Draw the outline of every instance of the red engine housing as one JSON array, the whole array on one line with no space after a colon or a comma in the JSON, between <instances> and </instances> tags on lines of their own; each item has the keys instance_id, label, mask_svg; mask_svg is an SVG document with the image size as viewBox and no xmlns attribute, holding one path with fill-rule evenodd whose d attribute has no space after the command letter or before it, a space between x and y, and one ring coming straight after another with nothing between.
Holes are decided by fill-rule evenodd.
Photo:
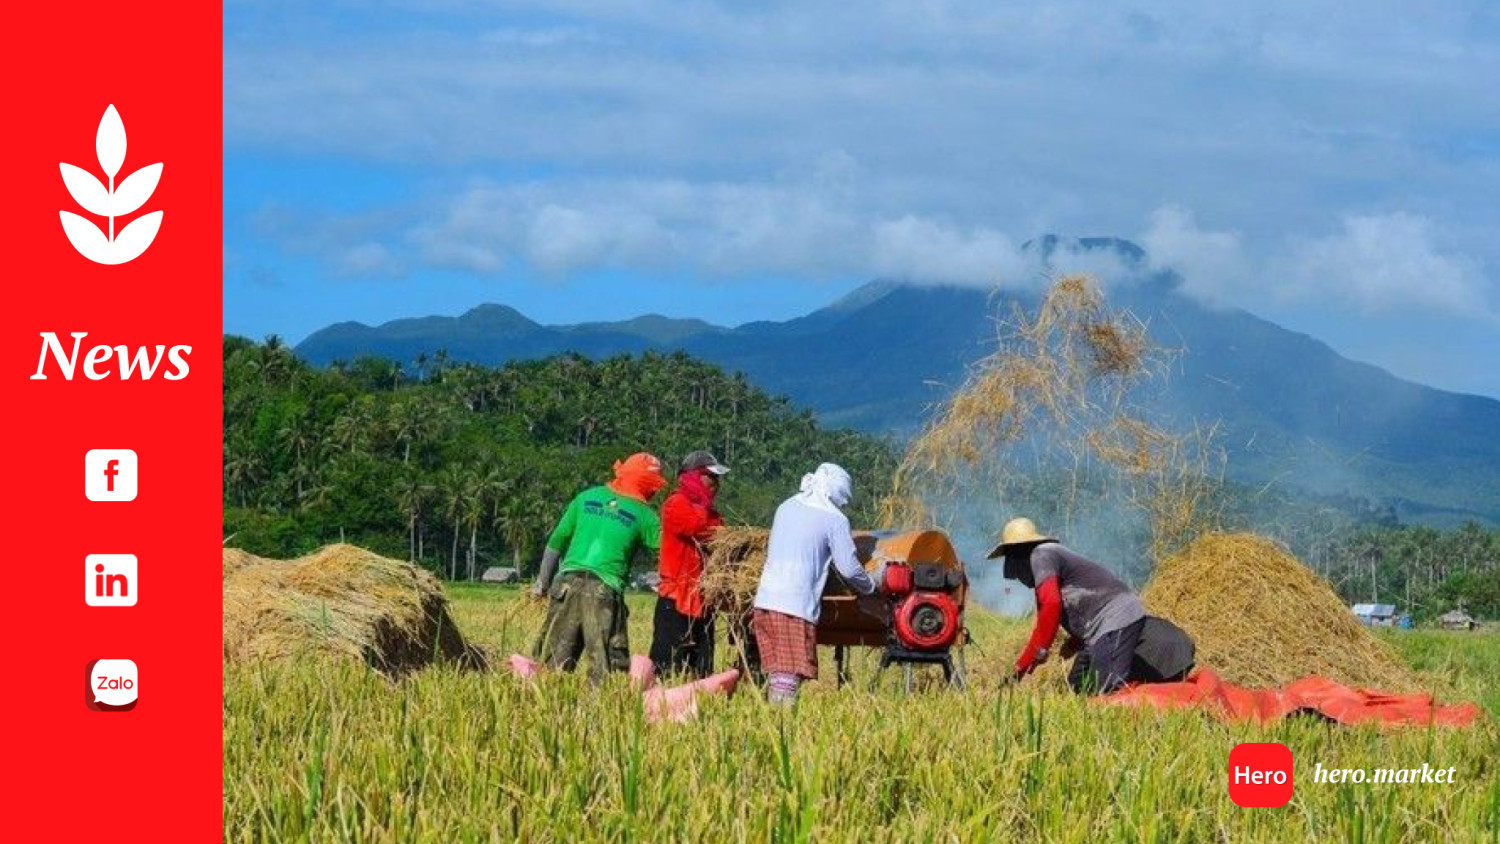
<instances>
[{"instance_id":1,"label":"red engine housing","mask_svg":"<svg viewBox=\"0 0 1500 844\"><path fill-rule=\"evenodd\" d=\"M954 645L960 630L960 609L953 597L945 593L924 591L909 594L897 604L893 611L895 632L898 640L902 645L913 650L942 650ZM889 585L889 568L887 575ZM908 567L907 576L911 573Z\"/></svg>"},{"instance_id":2,"label":"red engine housing","mask_svg":"<svg viewBox=\"0 0 1500 844\"><path fill-rule=\"evenodd\" d=\"M887 595L893 598L900 598L909 595L913 590L913 572L910 566L904 563L893 562L886 565L884 576L884 589Z\"/></svg>"}]
</instances>

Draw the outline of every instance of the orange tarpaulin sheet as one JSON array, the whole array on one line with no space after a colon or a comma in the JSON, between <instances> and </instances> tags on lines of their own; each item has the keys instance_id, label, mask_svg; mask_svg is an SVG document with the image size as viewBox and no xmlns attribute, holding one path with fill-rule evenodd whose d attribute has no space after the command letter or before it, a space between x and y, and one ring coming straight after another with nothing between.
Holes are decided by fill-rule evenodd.
<instances>
[{"instance_id":1,"label":"orange tarpaulin sheet","mask_svg":"<svg viewBox=\"0 0 1500 844\"><path fill-rule=\"evenodd\" d=\"M1311 676L1293 682L1280 689L1252 689L1225 682L1210 669L1203 669L1181 682L1136 685L1100 699L1103 704L1149 706L1160 709L1181 708L1201 708L1209 710L1227 720L1267 722L1298 713L1315 713L1337 723L1350 725L1369 722L1406 725L1470 726L1481 718L1481 708L1473 703L1438 705L1431 694L1393 694L1349 687L1323 677Z\"/></svg>"}]
</instances>

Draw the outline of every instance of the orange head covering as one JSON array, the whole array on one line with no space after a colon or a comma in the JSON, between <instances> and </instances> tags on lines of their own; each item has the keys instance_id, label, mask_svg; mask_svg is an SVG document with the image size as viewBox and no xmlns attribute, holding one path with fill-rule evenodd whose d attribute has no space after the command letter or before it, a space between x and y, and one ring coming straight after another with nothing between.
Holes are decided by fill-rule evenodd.
<instances>
[{"instance_id":1,"label":"orange head covering","mask_svg":"<svg viewBox=\"0 0 1500 844\"><path fill-rule=\"evenodd\" d=\"M659 459L648 453L641 452L634 454L622 461L617 461L614 465L615 479L608 484L609 488L617 493L643 501L648 501L668 484L662 473Z\"/></svg>"}]
</instances>

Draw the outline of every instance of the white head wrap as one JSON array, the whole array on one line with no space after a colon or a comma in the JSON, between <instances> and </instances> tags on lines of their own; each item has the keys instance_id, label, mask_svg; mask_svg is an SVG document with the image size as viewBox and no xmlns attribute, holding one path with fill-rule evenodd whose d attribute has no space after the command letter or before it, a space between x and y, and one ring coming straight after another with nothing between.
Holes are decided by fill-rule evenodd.
<instances>
[{"instance_id":1,"label":"white head wrap","mask_svg":"<svg viewBox=\"0 0 1500 844\"><path fill-rule=\"evenodd\" d=\"M797 498L810 506L836 512L850 501L852 493L852 480L848 473L838 465L830 463L823 463L813 472L803 476Z\"/></svg>"}]
</instances>

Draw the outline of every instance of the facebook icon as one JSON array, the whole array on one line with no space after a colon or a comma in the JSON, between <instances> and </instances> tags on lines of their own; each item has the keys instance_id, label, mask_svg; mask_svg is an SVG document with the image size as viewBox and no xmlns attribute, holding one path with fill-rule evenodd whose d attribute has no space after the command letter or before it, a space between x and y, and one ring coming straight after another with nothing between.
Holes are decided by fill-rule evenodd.
<instances>
[{"instance_id":1,"label":"facebook icon","mask_svg":"<svg viewBox=\"0 0 1500 844\"><path fill-rule=\"evenodd\" d=\"M85 462L85 492L89 501L133 501L137 493L137 457L134 451L129 449L94 449L87 452Z\"/></svg>"}]
</instances>

